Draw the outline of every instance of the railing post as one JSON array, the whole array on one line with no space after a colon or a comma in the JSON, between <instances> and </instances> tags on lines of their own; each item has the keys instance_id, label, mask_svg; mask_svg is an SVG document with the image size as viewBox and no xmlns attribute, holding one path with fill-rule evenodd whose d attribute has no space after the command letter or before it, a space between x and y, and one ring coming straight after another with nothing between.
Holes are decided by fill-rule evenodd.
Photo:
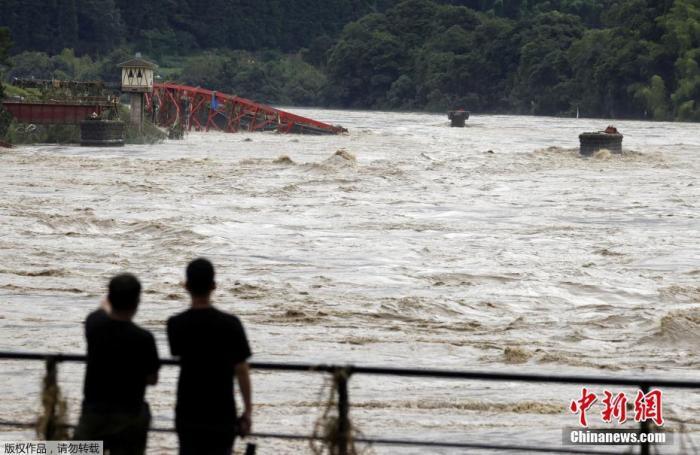
<instances>
[{"instance_id":1,"label":"railing post","mask_svg":"<svg viewBox=\"0 0 700 455\"><path fill-rule=\"evenodd\" d=\"M349 403L348 394L348 381L350 374L349 368L338 368L335 373L336 379L336 384L338 396L338 421L337 426L338 430L337 447L337 455L346 455L349 453L350 437Z\"/></svg>"},{"instance_id":2,"label":"railing post","mask_svg":"<svg viewBox=\"0 0 700 455\"><path fill-rule=\"evenodd\" d=\"M47 357L45 362L46 366L46 375L44 381L44 386L42 399L44 408L44 424L42 429L45 440L54 440L56 432L55 416L56 412L56 397L54 393L55 388L57 385L57 362L54 356Z\"/></svg>"},{"instance_id":3,"label":"railing post","mask_svg":"<svg viewBox=\"0 0 700 455\"><path fill-rule=\"evenodd\" d=\"M650 455L650 444L647 438L642 443L640 440L640 455ZM640 435L643 433L648 433L650 429L649 421L645 419L640 422ZM649 384L642 384L639 389L646 395L649 391Z\"/></svg>"}]
</instances>

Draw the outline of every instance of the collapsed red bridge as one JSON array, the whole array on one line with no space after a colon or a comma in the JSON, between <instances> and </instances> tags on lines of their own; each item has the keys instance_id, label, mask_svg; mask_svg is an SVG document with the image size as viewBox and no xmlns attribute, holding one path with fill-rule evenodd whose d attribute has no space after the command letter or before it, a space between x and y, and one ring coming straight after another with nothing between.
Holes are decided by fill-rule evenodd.
<instances>
[{"instance_id":1,"label":"collapsed red bridge","mask_svg":"<svg viewBox=\"0 0 700 455\"><path fill-rule=\"evenodd\" d=\"M250 131L275 131L283 133L322 134L339 134L348 131L344 128L324 123L287 112L243 98L197 87L185 86L172 83L155 83L152 94L146 94L146 111L150 112L156 124L163 127L179 126L184 130L208 131L212 129L227 132Z\"/></svg>"},{"instance_id":2,"label":"collapsed red bridge","mask_svg":"<svg viewBox=\"0 0 700 455\"><path fill-rule=\"evenodd\" d=\"M96 98L94 99L86 99L74 101L45 101L15 100L2 100L2 104L9 113L20 123L37 124L77 124L94 114L100 116L106 110L115 108L115 104L111 101Z\"/></svg>"}]
</instances>

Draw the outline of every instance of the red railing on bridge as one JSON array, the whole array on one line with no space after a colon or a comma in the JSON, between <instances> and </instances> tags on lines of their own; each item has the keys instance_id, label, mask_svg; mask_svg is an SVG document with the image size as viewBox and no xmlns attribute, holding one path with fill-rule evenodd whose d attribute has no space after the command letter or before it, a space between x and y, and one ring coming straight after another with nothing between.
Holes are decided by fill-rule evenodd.
<instances>
[{"instance_id":1,"label":"red railing on bridge","mask_svg":"<svg viewBox=\"0 0 700 455\"><path fill-rule=\"evenodd\" d=\"M348 131L343 128L293 114L240 97L201 88L169 83L155 84L153 94L146 94L146 110L152 114L155 124L165 127L180 126L185 130L197 130L202 131L217 130L226 132L274 130L283 133L324 134L338 134Z\"/></svg>"}]
</instances>

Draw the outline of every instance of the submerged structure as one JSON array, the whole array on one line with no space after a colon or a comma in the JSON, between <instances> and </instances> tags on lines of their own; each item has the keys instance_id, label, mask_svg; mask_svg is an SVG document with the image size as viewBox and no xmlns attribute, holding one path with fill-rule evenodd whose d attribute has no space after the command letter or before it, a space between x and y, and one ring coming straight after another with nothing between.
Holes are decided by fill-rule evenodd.
<instances>
[{"instance_id":1,"label":"submerged structure","mask_svg":"<svg viewBox=\"0 0 700 455\"><path fill-rule=\"evenodd\" d=\"M580 145L580 154L584 156L589 156L600 150L605 149L613 153L622 154L622 145L623 135L613 126L608 126L604 131L596 132L586 132L579 135Z\"/></svg>"},{"instance_id":2,"label":"submerged structure","mask_svg":"<svg viewBox=\"0 0 700 455\"><path fill-rule=\"evenodd\" d=\"M457 110L448 111L448 118L451 122L451 127L465 127L465 121L470 117L470 112L462 109Z\"/></svg>"},{"instance_id":3,"label":"submerged structure","mask_svg":"<svg viewBox=\"0 0 700 455\"><path fill-rule=\"evenodd\" d=\"M125 127L124 123L118 120L108 120L96 118L90 118L80 123L80 144L83 146L104 146L111 147L124 145L124 137Z\"/></svg>"}]
</instances>

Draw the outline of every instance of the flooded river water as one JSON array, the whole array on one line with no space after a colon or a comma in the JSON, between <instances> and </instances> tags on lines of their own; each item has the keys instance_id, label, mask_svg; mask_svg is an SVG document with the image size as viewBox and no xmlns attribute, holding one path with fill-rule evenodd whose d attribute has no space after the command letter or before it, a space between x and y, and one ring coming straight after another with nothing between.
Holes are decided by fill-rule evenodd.
<instances>
[{"instance_id":1,"label":"flooded river water","mask_svg":"<svg viewBox=\"0 0 700 455\"><path fill-rule=\"evenodd\" d=\"M218 270L217 305L242 317L257 361L352 363L367 365L507 371L661 376L699 379L700 358L700 127L690 124L615 122L624 135L625 154L581 158L577 153L578 133L607 127L607 121L505 116L474 116L465 129L449 128L443 115L297 110L301 114L348 127L350 135L321 137L268 134L195 133L160 145L102 149L45 145L20 147L0 152L0 300L0 345L3 350L84 352L82 320L99 302L110 275L127 270L139 275L146 291L136 321L155 333L161 355L169 355L164 329L166 318L188 306L180 284L187 261L200 255L212 259ZM351 417L365 436L548 446L561 446L562 428L578 423L567 404L580 396L580 387L357 376L350 379ZM255 372L255 431L309 433L319 413L323 375ZM37 416L41 363L0 362L1 418L27 421ZM692 453L691 445L700 446L700 391L676 391L664 390L665 427L684 432L661 453ZM172 426L176 368L163 368L160 384L148 392L156 427ZM80 405L83 366L64 364L58 373L74 421ZM307 445L258 439L258 453L307 453ZM149 453L173 453L177 443L173 435L153 435ZM448 451L375 447L375 453L455 453ZM0 438L29 437L32 433L4 429ZM605 426L597 415L593 426Z\"/></svg>"}]
</instances>

